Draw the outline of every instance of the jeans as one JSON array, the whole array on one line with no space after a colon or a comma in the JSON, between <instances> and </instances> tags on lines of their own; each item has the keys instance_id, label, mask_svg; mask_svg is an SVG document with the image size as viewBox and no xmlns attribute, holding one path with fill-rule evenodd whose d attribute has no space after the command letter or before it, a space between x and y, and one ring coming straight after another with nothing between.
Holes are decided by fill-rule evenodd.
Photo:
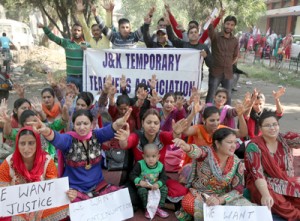
<instances>
[{"instance_id":1,"label":"jeans","mask_svg":"<svg viewBox=\"0 0 300 221\"><path fill-rule=\"evenodd\" d=\"M67 75L67 83L71 83L75 84L78 89L79 89L79 92L82 92L83 88L83 82L82 75L77 76L75 75Z\"/></svg>"},{"instance_id":2,"label":"jeans","mask_svg":"<svg viewBox=\"0 0 300 221\"><path fill-rule=\"evenodd\" d=\"M206 99L206 103L213 103L214 98L216 91L220 84L221 84L222 87L228 90L228 96L226 104L231 105L231 95L232 89L233 79L225 79L225 77L223 73L222 76L218 77L215 77L210 74L209 73L208 91Z\"/></svg>"}]
</instances>

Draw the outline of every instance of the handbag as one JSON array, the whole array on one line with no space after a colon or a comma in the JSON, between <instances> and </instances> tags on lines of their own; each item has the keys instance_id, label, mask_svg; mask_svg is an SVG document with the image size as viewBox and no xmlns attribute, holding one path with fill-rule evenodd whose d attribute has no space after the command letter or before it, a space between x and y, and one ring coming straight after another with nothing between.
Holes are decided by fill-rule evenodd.
<instances>
[{"instance_id":1,"label":"handbag","mask_svg":"<svg viewBox=\"0 0 300 221\"><path fill-rule=\"evenodd\" d=\"M182 168L183 160L184 153L182 149L173 145L168 145L166 152L165 158L165 162L164 164L166 173L167 172L177 172Z\"/></svg>"},{"instance_id":2,"label":"handbag","mask_svg":"<svg viewBox=\"0 0 300 221\"><path fill-rule=\"evenodd\" d=\"M128 150L118 149L112 148L106 151L105 152L107 164L107 167L108 171L114 171L127 170L128 168L129 163L128 160Z\"/></svg>"}]
</instances>

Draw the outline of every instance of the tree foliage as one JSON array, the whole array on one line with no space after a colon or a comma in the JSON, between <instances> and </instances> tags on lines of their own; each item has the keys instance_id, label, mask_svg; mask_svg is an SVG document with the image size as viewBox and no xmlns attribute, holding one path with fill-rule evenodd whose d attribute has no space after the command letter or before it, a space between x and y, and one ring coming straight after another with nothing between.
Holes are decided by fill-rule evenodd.
<instances>
[{"instance_id":1,"label":"tree foliage","mask_svg":"<svg viewBox=\"0 0 300 221\"><path fill-rule=\"evenodd\" d=\"M68 38L71 36L70 29L70 25L76 21L74 14L76 13L76 8L74 0L3 0L4 7L8 10L8 18L10 18L26 22L28 18L28 15L35 11L37 9L41 11L44 19L44 23L47 24L47 20L54 26L58 29L62 36ZM85 14L88 19L90 17L87 9ZM89 0L94 4L97 0ZM20 11L25 15L21 16ZM88 4L85 5L88 10L88 5Z\"/></svg>"},{"instance_id":2,"label":"tree foliage","mask_svg":"<svg viewBox=\"0 0 300 221\"><path fill-rule=\"evenodd\" d=\"M143 18L146 14L148 10L152 5L156 6L156 10L153 21L157 21L163 15L164 11L164 2L168 3L171 7L171 11L179 22L184 25L187 25L188 21L192 20L203 21L209 16L211 12L215 7L219 9L223 7L227 10L225 15L234 15L238 18L238 23L237 30L243 30L248 27L251 27L257 23L258 18L264 14L266 10L265 1L263 0L194 0L187 0L183 1L169 0L161 1L163 0L122 0L123 5L122 10L125 17L129 18L133 25L137 27L143 23Z\"/></svg>"}]
</instances>

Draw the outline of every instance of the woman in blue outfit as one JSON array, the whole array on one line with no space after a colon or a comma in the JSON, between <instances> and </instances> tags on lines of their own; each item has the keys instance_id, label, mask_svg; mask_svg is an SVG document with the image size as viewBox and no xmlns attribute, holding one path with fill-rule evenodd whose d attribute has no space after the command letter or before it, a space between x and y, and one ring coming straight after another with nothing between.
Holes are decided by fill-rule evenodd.
<instances>
[{"instance_id":1,"label":"woman in blue outfit","mask_svg":"<svg viewBox=\"0 0 300 221\"><path fill-rule=\"evenodd\" d=\"M72 202L84 200L117 190L117 187L113 187L107 184L104 180L101 167L101 144L113 138L116 131L120 129L125 125L127 120L130 115L132 110L130 108L123 117L118 119L113 123L99 129L92 130L92 125L93 117L89 110L78 110L73 114L72 121L74 125L74 130L66 133L67 134L60 134L52 130L40 121L37 123L33 123L33 125L39 133L43 135L47 140L63 153L65 166L63 174L63 177L68 177L69 179L70 190L68 191L68 195Z\"/></svg>"}]
</instances>

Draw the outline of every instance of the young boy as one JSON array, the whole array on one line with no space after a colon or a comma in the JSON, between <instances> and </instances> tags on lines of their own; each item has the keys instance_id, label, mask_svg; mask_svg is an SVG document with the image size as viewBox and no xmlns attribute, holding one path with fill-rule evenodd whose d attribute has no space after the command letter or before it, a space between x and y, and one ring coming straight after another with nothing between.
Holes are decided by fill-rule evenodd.
<instances>
[{"instance_id":1,"label":"young boy","mask_svg":"<svg viewBox=\"0 0 300 221\"><path fill-rule=\"evenodd\" d=\"M162 218L166 218L170 215L160 208L164 205L167 196L168 190L166 184L167 176L166 176L163 164L159 160L160 156L158 146L154 144L146 144L143 149L143 160L138 161L138 162L133 169L130 175L130 180L136 184L137 188L138 195L142 201L144 209L146 210L145 215L146 218L151 218L146 208L147 207L148 191L151 190L155 190L159 189L161 194L159 205L157 209L156 214Z\"/></svg>"}]
</instances>

